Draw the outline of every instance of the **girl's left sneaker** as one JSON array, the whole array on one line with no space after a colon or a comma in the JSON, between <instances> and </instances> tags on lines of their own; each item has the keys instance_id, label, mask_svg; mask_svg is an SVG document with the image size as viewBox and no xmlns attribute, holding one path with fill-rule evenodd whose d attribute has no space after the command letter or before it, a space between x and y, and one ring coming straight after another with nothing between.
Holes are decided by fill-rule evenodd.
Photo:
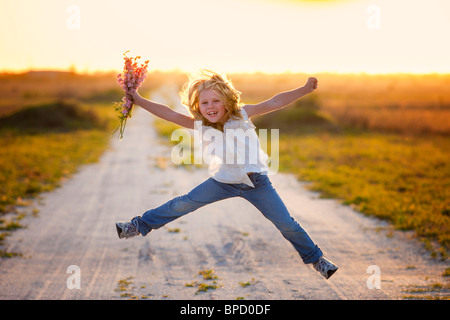
<instances>
[{"instance_id":1,"label":"girl's left sneaker","mask_svg":"<svg viewBox=\"0 0 450 320\"><path fill-rule=\"evenodd\" d=\"M316 270L323 276L327 279L331 277L337 270L339 268L335 264L328 260L323 256L317 261L318 262L313 263L313 266L315 270Z\"/></svg>"},{"instance_id":2,"label":"girl's left sneaker","mask_svg":"<svg viewBox=\"0 0 450 320\"><path fill-rule=\"evenodd\" d=\"M137 227L137 222L130 221L132 222L120 222L116 223L116 228L119 238L121 239L126 238L124 239L129 239L133 237L138 236L140 233Z\"/></svg>"}]
</instances>

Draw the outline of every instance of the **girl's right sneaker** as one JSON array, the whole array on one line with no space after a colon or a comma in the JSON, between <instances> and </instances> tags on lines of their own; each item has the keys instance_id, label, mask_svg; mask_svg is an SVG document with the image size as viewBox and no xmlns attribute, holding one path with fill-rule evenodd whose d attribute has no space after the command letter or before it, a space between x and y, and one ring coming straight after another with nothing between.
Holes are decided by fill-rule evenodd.
<instances>
[{"instance_id":1,"label":"girl's right sneaker","mask_svg":"<svg viewBox=\"0 0 450 320\"><path fill-rule=\"evenodd\" d=\"M137 221L133 221L129 222L120 222L116 223L116 228L119 238L121 239L126 238L124 239L129 239L133 237L138 236L140 233L137 227Z\"/></svg>"}]
</instances>

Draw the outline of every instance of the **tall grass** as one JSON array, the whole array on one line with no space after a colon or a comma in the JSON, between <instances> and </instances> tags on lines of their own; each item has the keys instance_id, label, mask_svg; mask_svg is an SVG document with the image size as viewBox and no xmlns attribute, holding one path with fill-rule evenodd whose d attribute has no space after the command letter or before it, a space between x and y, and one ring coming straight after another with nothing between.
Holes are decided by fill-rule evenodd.
<instances>
[{"instance_id":1,"label":"tall grass","mask_svg":"<svg viewBox=\"0 0 450 320\"><path fill-rule=\"evenodd\" d=\"M345 121L323 110L316 100L306 98L287 109L257 118L253 121L259 127L280 128L280 169L296 174L300 179L311 182L310 188L321 192L322 196L336 198L365 214L388 220L399 230L414 230L419 238L423 239L433 256L447 257L450 244L450 138L445 131L426 130L426 134L419 134L420 124L413 125L415 130L408 130L400 125L392 127L381 125L376 126L362 125L358 122Z\"/></svg>"},{"instance_id":2,"label":"tall grass","mask_svg":"<svg viewBox=\"0 0 450 320\"><path fill-rule=\"evenodd\" d=\"M310 189L321 192L323 197L330 197L340 199L346 204L365 214L388 220L399 230L414 230L419 238L424 240L431 252L446 257L450 242L450 147L450 139L446 138L431 139L415 137L406 139L395 135L366 132L353 132L348 130L338 133L325 131L314 134L283 134L280 140L280 169L296 174L301 180L311 181ZM437 247L432 246L434 241L438 243Z\"/></svg>"},{"instance_id":3,"label":"tall grass","mask_svg":"<svg viewBox=\"0 0 450 320\"><path fill-rule=\"evenodd\" d=\"M404 74L394 75L334 74L318 74L319 88L315 94L316 106L320 106L320 111L332 117L342 125L386 132L393 132L403 134L424 134L428 133L446 135L450 135L450 75L414 75ZM238 89L243 92L242 99L247 103L252 103L267 99L277 93L303 85L309 75L303 74L282 74L278 75L256 74L250 75L239 74L230 76Z\"/></svg>"},{"instance_id":4,"label":"tall grass","mask_svg":"<svg viewBox=\"0 0 450 320\"><path fill-rule=\"evenodd\" d=\"M396 105L391 106L371 107L364 108L360 107L324 108L333 118L343 125L351 127L368 129L374 131L393 132L412 135L432 133L430 134L450 135L450 108L417 107L409 108Z\"/></svg>"}]
</instances>

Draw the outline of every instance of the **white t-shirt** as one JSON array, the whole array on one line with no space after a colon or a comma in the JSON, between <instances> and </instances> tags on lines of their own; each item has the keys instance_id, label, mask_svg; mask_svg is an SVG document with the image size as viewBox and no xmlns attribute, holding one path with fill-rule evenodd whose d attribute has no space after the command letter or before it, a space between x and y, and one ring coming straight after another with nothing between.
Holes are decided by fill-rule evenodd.
<instances>
[{"instance_id":1,"label":"white t-shirt","mask_svg":"<svg viewBox=\"0 0 450 320\"><path fill-rule=\"evenodd\" d=\"M256 133L254 125L243 108L240 108L242 119L229 119L224 125L224 132L208 126L201 125L196 127L196 130L201 130L202 143L204 148L203 155L204 160L209 166L209 174L216 180L220 182L233 184L242 183L255 187L246 173L250 172L268 173L268 164L267 166L268 155L261 149L259 137Z\"/></svg>"}]
</instances>

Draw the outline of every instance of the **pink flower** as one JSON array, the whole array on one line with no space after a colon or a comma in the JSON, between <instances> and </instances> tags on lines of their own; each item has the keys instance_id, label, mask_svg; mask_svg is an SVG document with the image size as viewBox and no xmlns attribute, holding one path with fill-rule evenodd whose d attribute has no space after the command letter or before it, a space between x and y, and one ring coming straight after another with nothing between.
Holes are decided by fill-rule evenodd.
<instances>
[{"instance_id":1,"label":"pink flower","mask_svg":"<svg viewBox=\"0 0 450 320\"><path fill-rule=\"evenodd\" d=\"M133 104L131 100L130 94L135 92L142 84L147 75L147 71L149 60L146 60L143 64L138 65L138 61L141 57L139 56L132 58L125 55L129 52L127 51L123 54L125 63L124 62L123 77L121 73L117 74L117 81L125 93L125 97L122 98L122 103L119 103L120 107L117 108L120 112L119 119L121 124L117 130L121 129L120 130L120 138L122 138L124 131L127 118L131 117L132 107L133 109Z\"/></svg>"}]
</instances>

